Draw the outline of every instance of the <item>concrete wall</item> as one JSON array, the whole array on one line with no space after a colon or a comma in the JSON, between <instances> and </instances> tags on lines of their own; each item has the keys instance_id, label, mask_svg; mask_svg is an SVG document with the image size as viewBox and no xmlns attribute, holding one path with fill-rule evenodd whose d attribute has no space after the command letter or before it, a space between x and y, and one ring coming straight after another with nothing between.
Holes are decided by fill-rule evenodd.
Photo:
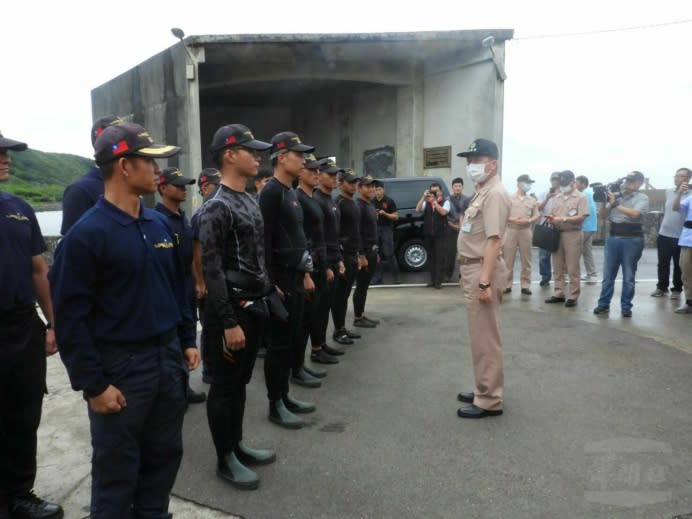
<instances>
[{"instance_id":1,"label":"concrete wall","mask_svg":"<svg viewBox=\"0 0 692 519\"><path fill-rule=\"evenodd\" d=\"M466 161L455 155L464 150L474 139L480 137L489 138L501 144L502 128L497 128L494 112L498 110L502 111L502 106L498 106L496 90L501 87L496 78L495 65L488 61L467 67L427 77L424 83L424 125L423 148L452 145L451 168L435 168L423 170L422 174L428 176L441 176L451 187L451 179L459 176L464 178L468 193L472 191L470 182L465 173Z\"/></svg>"}]
</instances>

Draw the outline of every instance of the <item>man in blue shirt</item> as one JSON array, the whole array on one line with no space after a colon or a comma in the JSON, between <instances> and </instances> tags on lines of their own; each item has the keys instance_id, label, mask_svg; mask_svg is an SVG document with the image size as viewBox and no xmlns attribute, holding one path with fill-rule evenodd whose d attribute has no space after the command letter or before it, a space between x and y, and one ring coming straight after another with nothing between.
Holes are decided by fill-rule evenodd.
<instances>
[{"instance_id":1,"label":"man in blue shirt","mask_svg":"<svg viewBox=\"0 0 692 519\"><path fill-rule=\"evenodd\" d=\"M77 222L82 215L96 203L104 191L103 181L100 168L94 165L81 177L66 187L62 198L63 210L61 229L61 235L65 235L70 228ZM106 127L123 123L119 117L112 115L108 115L95 120L91 130L91 138L92 146Z\"/></svg>"},{"instance_id":2,"label":"man in blue shirt","mask_svg":"<svg viewBox=\"0 0 692 519\"><path fill-rule=\"evenodd\" d=\"M692 313L692 196L689 196L689 183L692 176L689 168L681 168L687 172L687 180L683 182L678 186L675 198L672 203L672 210L678 212L684 219L683 226L678 243L680 249L680 266L682 273L682 279L685 295L685 300L675 312L683 314Z\"/></svg>"},{"instance_id":3,"label":"man in blue shirt","mask_svg":"<svg viewBox=\"0 0 692 519\"><path fill-rule=\"evenodd\" d=\"M588 283L595 283L599 280L594 261L592 247L593 237L597 231L598 221L597 209L596 204L593 198L593 191L589 186L589 180L585 175L576 176L576 187L587 199L589 214L583 222L582 227L583 236L582 253L586 274L580 278Z\"/></svg>"},{"instance_id":4,"label":"man in blue shirt","mask_svg":"<svg viewBox=\"0 0 692 519\"><path fill-rule=\"evenodd\" d=\"M36 474L37 431L40 421L46 374L46 356L57 352L55 336L52 326L53 314L47 277L48 267L42 254L46 248L34 211L24 200L0 190L0 439L0 518L17 517L56 519L64 517L61 507L38 498L32 491ZM0 134L0 182L8 181L11 159L8 151L20 152L28 149L25 143L6 138ZM35 305L37 300L49 324L45 325L36 312Z\"/></svg>"},{"instance_id":5,"label":"man in blue shirt","mask_svg":"<svg viewBox=\"0 0 692 519\"><path fill-rule=\"evenodd\" d=\"M195 179L184 176L177 167L169 167L164 169L158 177L158 191L162 201L156 204L155 209L167 217L169 224L176 236L183 265L186 296L190 302L192 311L196 306L195 283L193 272L193 259L192 228L181 206L186 198L186 186L194 184ZM206 399L206 394L202 392L196 392L188 384L187 395L188 403L203 403Z\"/></svg>"},{"instance_id":6,"label":"man in blue shirt","mask_svg":"<svg viewBox=\"0 0 692 519\"><path fill-rule=\"evenodd\" d=\"M164 216L143 206L140 195L155 193L158 167L154 159L171 157L181 150L176 146L156 145L145 129L137 124L125 123L106 128L95 143L95 158L104 179L105 194L67 233L56 250L55 261L49 275L55 312L56 333L61 347L61 358L65 365L73 388L83 392L87 401L93 449L91 519L119 519L130 517L170 518L168 511L169 497L182 456L182 423L186 405L187 369L196 369L200 360L195 344L195 332L184 284L183 268L174 234Z\"/></svg>"}]
</instances>

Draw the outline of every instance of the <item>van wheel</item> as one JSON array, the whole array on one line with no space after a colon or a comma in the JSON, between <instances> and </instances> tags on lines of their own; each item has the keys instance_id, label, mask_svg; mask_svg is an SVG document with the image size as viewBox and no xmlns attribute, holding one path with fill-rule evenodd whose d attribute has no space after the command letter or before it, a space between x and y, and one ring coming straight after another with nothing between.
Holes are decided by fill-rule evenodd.
<instances>
[{"instance_id":1,"label":"van wheel","mask_svg":"<svg viewBox=\"0 0 692 519\"><path fill-rule=\"evenodd\" d=\"M428 253L422 240L418 239L411 239L407 241L400 247L398 255L399 259L399 265L408 271L416 272L424 270L428 260Z\"/></svg>"}]
</instances>

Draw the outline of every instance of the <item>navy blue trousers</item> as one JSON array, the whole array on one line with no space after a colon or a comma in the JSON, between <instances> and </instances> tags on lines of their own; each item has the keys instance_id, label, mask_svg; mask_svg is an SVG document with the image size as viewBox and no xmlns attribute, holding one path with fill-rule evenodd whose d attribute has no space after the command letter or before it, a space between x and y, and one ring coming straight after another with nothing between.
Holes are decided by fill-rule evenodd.
<instances>
[{"instance_id":1,"label":"navy blue trousers","mask_svg":"<svg viewBox=\"0 0 692 519\"><path fill-rule=\"evenodd\" d=\"M173 517L168 513L169 495L174 483L182 456L182 424L186 406L187 374L178 337L170 337L160 343L130 345L125 343L100 347L104 372L113 385L121 391L126 398L127 406L117 414L101 415L89 410L93 452L92 463L91 519L157 518L161 519Z\"/></svg>"}]
</instances>

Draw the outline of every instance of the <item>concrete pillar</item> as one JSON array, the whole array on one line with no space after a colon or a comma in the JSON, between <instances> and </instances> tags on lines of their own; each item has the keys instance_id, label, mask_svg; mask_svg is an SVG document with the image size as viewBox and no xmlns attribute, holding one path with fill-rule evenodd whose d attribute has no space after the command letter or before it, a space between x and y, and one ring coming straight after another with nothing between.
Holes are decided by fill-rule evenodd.
<instances>
[{"instance_id":1,"label":"concrete pillar","mask_svg":"<svg viewBox=\"0 0 692 519\"><path fill-rule=\"evenodd\" d=\"M398 88L397 93L396 148L396 177L406 177L422 175L423 169L423 145L424 111L423 84L422 80L416 80L412 85Z\"/></svg>"}]
</instances>

